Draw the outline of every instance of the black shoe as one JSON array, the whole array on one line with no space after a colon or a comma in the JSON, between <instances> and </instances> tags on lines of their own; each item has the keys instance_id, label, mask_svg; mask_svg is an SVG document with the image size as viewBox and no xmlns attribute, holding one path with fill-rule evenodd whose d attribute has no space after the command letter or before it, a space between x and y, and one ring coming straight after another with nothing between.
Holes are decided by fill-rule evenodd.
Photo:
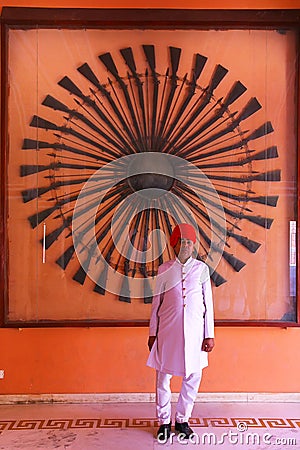
<instances>
[{"instance_id":1,"label":"black shoe","mask_svg":"<svg viewBox=\"0 0 300 450\"><path fill-rule=\"evenodd\" d=\"M193 433L193 430L189 427L188 422L178 423L180 422L175 422L175 430L184 435L184 439L188 439Z\"/></svg>"},{"instance_id":2,"label":"black shoe","mask_svg":"<svg viewBox=\"0 0 300 450\"><path fill-rule=\"evenodd\" d=\"M170 437L171 431L171 422L168 424L164 424L160 425L160 426L157 433L157 440L165 443Z\"/></svg>"}]
</instances>

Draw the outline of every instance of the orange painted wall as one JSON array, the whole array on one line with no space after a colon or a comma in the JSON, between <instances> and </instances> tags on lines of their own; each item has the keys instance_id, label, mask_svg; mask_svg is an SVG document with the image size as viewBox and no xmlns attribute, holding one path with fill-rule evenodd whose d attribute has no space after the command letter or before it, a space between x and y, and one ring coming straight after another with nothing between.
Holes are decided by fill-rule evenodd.
<instances>
[{"instance_id":1,"label":"orange painted wall","mask_svg":"<svg viewBox=\"0 0 300 450\"><path fill-rule=\"evenodd\" d=\"M144 366L147 355L147 328L67 328L59 329L0 329L0 339L1 345L0 354L1 368L5 368L5 378L0 381L0 393L5 394L76 393L145 392L154 392L154 371ZM211 355L209 368L205 369L201 390L205 392L298 392L300 387L299 374L299 329L241 328L218 328L216 335L216 347ZM173 388L178 387L178 379Z\"/></svg>"},{"instance_id":2,"label":"orange painted wall","mask_svg":"<svg viewBox=\"0 0 300 450\"><path fill-rule=\"evenodd\" d=\"M5 369L5 378L0 381L0 394L79 393L154 392L154 372L144 366L148 353L146 344L148 332L147 328L48 328L46 329L0 329L0 369ZM256 328L221 327L216 330L216 347L210 359L210 366L205 371L202 386L203 392L298 392L300 388L300 361L298 357L300 340L300 328L285 329L264 327ZM227 0L204 1L194 0L161 0L143 2L143 8L220 8L224 9L237 8L251 9L286 8L300 8L300 0L253 0L249 1ZM3 0L0 6L83 7L141 7L140 2L120 0L100 1L85 0L61 1L15 1ZM173 386L178 388L178 379Z\"/></svg>"}]
</instances>

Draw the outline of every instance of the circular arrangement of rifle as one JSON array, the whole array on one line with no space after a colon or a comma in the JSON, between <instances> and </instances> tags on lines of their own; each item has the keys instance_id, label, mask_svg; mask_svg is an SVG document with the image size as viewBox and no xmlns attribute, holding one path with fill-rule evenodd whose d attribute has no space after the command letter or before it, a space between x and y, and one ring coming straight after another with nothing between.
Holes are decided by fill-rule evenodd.
<instances>
[{"instance_id":1,"label":"circular arrangement of rifle","mask_svg":"<svg viewBox=\"0 0 300 450\"><path fill-rule=\"evenodd\" d=\"M280 170L261 171L254 166L257 162L278 157L276 146L255 150L248 147L274 130L268 121L251 131L243 129L243 122L260 110L262 106L254 96L235 112L235 101L239 105L247 88L239 81L234 82L231 88L221 95L222 83L229 70L217 63L208 83L202 86L201 77L208 58L196 53L190 73L180 73L181 48L169 47L167 63L163 73L156 65L156 48L152 45L143 45L141 49L146 66L137 68L133 48L120 49L123 66L118 68L110 53L100 54L99 59L99 75L86 63L77 68L87 91L65 75L57 84L71 94L69 105L48 94L41 104L57 112L57 123L35 115L29 125L43 131L49 137L45 140L24 138L22 149L28 151L33 150L45 155L42 163L21 165L21 177L45 173L43 185L24 190L22 194L24 203L42 198L50 204L29 217L30 225L35 228L51 220L50 231L45 238L45 249L50 249L63 239L63 250L55 259L56 263L76 281L83 285L90 271L97 271L97 281L94 286L94 291L102 294L106 292L107 265L126 277L118 288L120 300L130 303L132 296L130 281L139 278L148 281L141 297L145 303L151 302L151 282L154 278L159 264L173 256L169 245L169 237L176 223L187 222L194 224L197 230L197 256L210 266L212 280L217 287L226 281L213 262L212 254L217 254L238 273L246 263L228 251L231 239L251 253L256 253L261 244L248 238L241 228L244 220L252 225L269 229L274 219L255 214L252 209L259 204L275 208L278 199L276 195L258 195L253 188L254 181L267 183L280 180ZM94 246L88 247L86 237L92 231L106 265L96 256ZM73 221L75 208L82 219L77 235ZM82 265L76 257L82 251L86 262ZM78 198L85 185L84 201L78 204ZM44 163L47 156L49 163Z\"/></svg>"}]
</instances>

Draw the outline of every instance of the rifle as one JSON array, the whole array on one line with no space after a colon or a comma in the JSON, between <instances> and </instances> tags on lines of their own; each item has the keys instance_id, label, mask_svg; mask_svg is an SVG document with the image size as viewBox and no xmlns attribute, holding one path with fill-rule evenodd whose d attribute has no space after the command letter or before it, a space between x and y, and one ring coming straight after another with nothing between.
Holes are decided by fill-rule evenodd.
<instances>
[{"instance_id":1,"label":"rifle","mask_svg":"<svg viewBox=\"0 0 300 450\"><path fill-rule=\"evenodd\" d=\"M166 151L170 150L176 141L176 150L177 148L177 143L183 136L188 129L194 122L199 116L204 109L209 103L213 95L214 91L218 86L229 71L220 65L217 65L209 83L200 96L196 101L189 112L185 114L182 118L173 134L174 138L173 136L166 150ZM200 123L204 119L200 118Z\"/></svg>"},{"instance_id":2,"label":"rifle","mask_svg":"<svg viewBox=\"0 0 300 450\"><path fill-rule=\"evenodd\" d=\"M99 134L103 137L114 146L120 150L121 154L123 153L124 146L127 146L127 144L119 130L107 116L103 112L97 105L94 100L82 93L82 92L69 77L65 76L57 83L62 87L71 93L80 98L87 104L97 113L100 118L110 129L114 136L117 136L119 140L124 144L121 146L113 139L106 133L100 130L99 129ZM81 106L77 101L76 103Z\"/></svg>"},{"instance_id":3,"label":"rifle","mask_svg":"<svg viewBox=\"0 0 300 450\"><path fill-rule=\"evenodd\" d=\"M98 230L96 234L96 242L91 245L91 240L86 244L88 247L88 254L83 268L82 265L73 277L73 279L83 285L87 274L85 268L89 268L91 260L95 253L96 246L100 244L107 235L111 228L110 219L105 225L103 230L103 227ZM100 279L103 282L103 273L101 273L97 283L95 286L94 291L101 293L105 292L103 287L106 283L107 273L107 267L105 263L103 272L106 274L105 283L99 285ZM116 200L107 209L96 217L95 224L99 223L103 218L107 217L108 209L110 213L116 206ZM115 248L115 244L113 238L112 241L114 243L110 246L108 251L105 257L106 262L109 264L112 253ZM116 220L124 213L127 206L124 202L116 212L115 215ZM118 204L128 196L128 192L124 192L119 198L117 204ZM87 227L85 228L84 233L89 229L95 225L92 223ZM81 232L76 238L80 241L83 232ZM119 240L122 231L120 231L115 239ZM122 223L122 228L126 227L126 219Z\"/></svg>"},{"instance_id":4,"label":"rifle","mask_svg":"<svg viewBox=\"0 0 300 450\"><path fill-rule=\"evenodd\" d=\"M98 154L91 153L90 151L83 150L61 143L51 143L38 140L30 139L25 138L22 146L22 150L38 150L47 148L47 149L51 148L55 150L67 151L68 152L88 157L89 158L94 159L103 163L108 163L112 161L112 159L107 158L102 155ZM60 138L60 136L54 133L55 136ZM68 139L64 137L64 139L72 141Z\"/></svg>"},{"instance_id":5,"label":"rifle","mask_svg":"<svg viewBox=\"0 0 300 450\"><path fill-rule=\"evenodd\" d=\"M225 119L210 130L201 136L199 136L204 132L203 126L185 140L183 145L179 145L178 153L185 157L189 152L188 144L198 138L197 141L201 140L200 141L200 145L206 145L219 139L227 134L232 133L234 129L238 127L242 121L249 117L259 110L261 106L256 98L251 98L247 104L237 117L235 119L234 117L236 113L230 115ZM226 122L230 119L230 123L224 128L216 133L212 134L212 130L213 131L225 122ZM206 135L210 135L205 141L201 141ZM180 151L180 150L184 146L186 150ZM219 114L219 111L215 117Z\"/></svg>"},{"instance_id":6,"label":"rifle","mask_svg":"<svg viewBox=\"0 0 300 450\"><path fill-rule=\"evenodd\" d=\"M137 153L139 148L136 145L134 136L131 130L111 96L110 92L103 86L97 78L88 64L85 63L77 69L82 75L96 87L105 98L111 107L116 116L121 123L121 127L117 127L121 130L122 129L128 134L124 138L128 144L124 147L123 151L127 154L131 154L133 147ZM103 108L103 105L100 101L95 91L90 89L91 92L100 103Z\"/></svg>"},{"instance_id":7,"label":"rifle","mask_svg":"<svg viewBox=\"0 0 300 450\"><path fill-rule=\"evenodd\" d=\"M150 144L152 150L156 147L154 142L156 131L157 104L158 102L158 89L159 83L156 72L155 51L153 45L142 45L150 69L153 82L152 105L152 109L150 139Z\"/></svg>"},{"instance_id":8,"label":"rifle","mask_svg":"<svg viewBox=\"0 0 300 450\"><path fill-rule=\"evenodd\" d=\"M124 197L124 190L122 186L117 189L111 192L106 198L108 199L113 196L117 195L120 191L121 194L118 198L111 201L101 213L96 217L95 224L96 224L115 208L119 201L121 201ZM47 250L63 231L67 227L71 224L72 220L72 215L71 215L63 219L64 222L62 226L59 227L46 236L45 242L45 246ZM78 218L81 215L86 213L89 209L94 208L94 206L98 205L97 201L91 204L91 206L87 206L89 202L85 203L86 207L80 211L81 212L77 214ZM94 226L92 221L80 234L81 237ZM91 219L87 219L82 225L86 225L84 224Z\"/></svg>"},{"instance_id":9,"label":"rifle","mask_svg":"<svg viewBox=\"0 0 300 450\"><path fill-rule=\"evenodd\" d=\"M38 116L34 115L32 120L29 126L42 129L59 131L66 134L70 134L78 139L91 145L105 153L108 153L115 157L119 157L121 154L114 152L107 148L107 144L106 146L99 143L93 139L89 138L81 133L77 132L77 131L70 127L63 126L59 126L49 121ZM68 118L65 119L68 120Z\"/></svg>"},{"instance_id":10,"label":"rifle","mask_svg":"<svg viewBox=\"0 0 300 450\"><path fill-rule=\"evenodd\" d=\"M136 216L135 224L133 229L133 233L130 240L132 245L130 245L125 255L124 268L125 277L122 284L120 292L119 300L122 301L126 302L130 302L130 294L128 278L129 272L129 267L130 259L138 233L138 228L143 214L143 210L140 210ZM135 275L136 269L136 261L135 261L133 270L132 271L132 277L136 276Z\"/></svg>"},{"instance_id":11,"label":"rifle","mask_svg":"<svg viewBox=\"0 0 300 450\"><path fill-rule=\"evenodd\" d=\"M207 58L197 53L195 56L194 66L192 70L192 79L188 85L187 92L180 107L178 112L176 113L175 117L169 126L164 136L164 142L168 142L171 135L177 125L180 121L187 107L195 93L197 81L206 63ZM168 148L163 150L164 152L168 152Z\"/></svg>"},{"instance_id":12,"label":"rifle","mask_svg":"<svg viewBox=\"0 0 300 450\"><path fill-rule=\"evenodd\" d=\"M117 68L110 53L106 53L98 56L99 58L104 65L107 69L113 76L116 80L123 93L133 124L136 134L137 138L136 138L138 146L138 151L142 151L143 146L143 142L140 130L131 101L130 97L128 93L128 89L126 85L122 79L119 75ZM111 85L112 85L111 81L109 80Z\"/></svg>"},{"instance_id":13,"label":"rifle","mask_svg":"<svg viewBox=\"0 0 300 450\"><path fill-rule=\"evenodd\" d=\"M147 136L146 117L145 110L146 112L144 97L143 89L143 85L141 81L139 76L136 71L136 66L131 46L127 48L121 49L120 52L134 79L138 90L138 95L140 108L142 113L142 117L143 131L145 137Z\"/></svg>"},{"instance_id":14,"label":"rifle","mask_svg":"<svg viewBox=\"0 0 300 450\"><path fill-rule=\"evenodd\" d=\"M190 148L189 154L186 159L191 162L195 162L201 159L210 157L222 154L242 147L248 144L249 141L255 140L268 134L274 131L271 122L266 122L254 131L248 136L242 139L240 139L234 144L205 153L201 153L201 155L196 155L192 156L195 152L199 152L206 145L205 141L195 146Z\"/></svg>"},{"instance_id":15,"label":"rifle","mask_svg":"<svg viewBox=\"0 0 300 450\"><path fill-rule=\"evenodd\" d=\"M163 115L158 132L157 136L160 146L163 142L162 137L165 127L167 123L167 119L171 109L171 107L176 90L178 86L177 81L177 74L180 58L181 52L181 48L169 47L169 50L171 62L171 85ZM166 77L167 79L168 73L167 71ZM158 148L162 149L158 145Z\"/></svg>"},{"instance_id":16,"label":"rifle","mask_svg":"<svg viewBox=\"0 0 300 450\"><path fill-rule=\"evenodd\" d=\"M78 195L73 195L67 196L58 202L53 206L44 210L39 212L32 215L28 218L32 228L34 228L42 222L51 215L55 211L60 209L65 204L73 202L77 200ZM94 194L99 194L99 187L95 187L94 189L86 189L82 196ZM120 186L117 187L117 192L122 192L123 188ZM113 189L109 195L110 196L114 195L114 191ZM98 204L98 200L91 205L94 206ZM112 178L107 177L110 179Z\"/></svg>"},{"instance_id":17,"label":"rifle","mask_svg":"<svg viewBox=\"0 0 300 450\"><path fill-rule=\"evenodd\" d=\"M145 224L143 228L144 230L143 242L142 251L144 252L143 259L140 269L140 273L144 276L144 303L151 303L153 294L150 285L149 281L147 278L146 261L144 260L145 256L144 256L147 249L147 245L149 232L150 212L149 203L144 211L145 217Z\"/></svg>"},{"instance_id":18,"label":"rifle","mask_svg":"<svg viewBox=\"0 0 300 450\"><path fill-rule=\"evenodd\" d=\"M112 138L110 132L110 135L103 131L96 125L92 122L84 115L75 110L71 110L65 105L50 95L47 95L42 104L52 109L61 111L69 114L69 118L66 119L72 123L73 116L74 117L86 125L92 130L101 136L108 142L113 145L113 147L118 149L122 154L124 146L126 143L118 131L116 134L119 138L123 144L123 146L119 144L116 140ZM108 149L107 153L114 157L117 157L121 154ZM82 105L75 99L75 103L79 106L83 108L90 116L94 118L86 108ZM100 125L104 128L101 122L97 121ZM70 91L74 94L74 88ZM68 89L71 89L70 85ZM114 129L115 132L115 126Z\"/></svg>"},{"instance_id":19,"label":"rifle","mask_svg":"<svg viewBox=\"0 0 300 450\"><path fill-rule=\"evenodd\" d=\"M220 104L220 106L214 113L211 118L210 118L205 121L201 118L198 123L203 124L194 132L189 134L186 138L182 143L178 145L176 143L176 154L183 156L188 152L188 149L184 150L190 142L191 142L223 116L224 113L232 103L236 100L246 91L246 87L238 81L232 87L224 101L220 99L216 102L215 106ZM225 130L224 134L230 132L231 125ZM178 142L178 135L173 138ZM174 145L174 143L170 141L170 146ZM219 136L217 134L215 138L210 138L213 140ZM223 130L220 135L221 137L223 134ZM251 104L248 108L250 109ZM207 141L210 142L210 140Z\"/></svg>"}]
</instances>

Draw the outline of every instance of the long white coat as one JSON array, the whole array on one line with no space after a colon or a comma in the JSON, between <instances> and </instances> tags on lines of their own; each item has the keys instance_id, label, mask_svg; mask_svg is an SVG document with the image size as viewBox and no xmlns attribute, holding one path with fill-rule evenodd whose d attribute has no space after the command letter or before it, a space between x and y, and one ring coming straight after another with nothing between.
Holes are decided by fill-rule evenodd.
<instances>
[{"instance_id":1,"label":"long white coat","mask_svg":"<svg viewBox=\"0 0 300 450\"><path fill-rule=\"evenodd\" d=\"M147 365L165 373L181 376L188 376L192 373L199 372L208 365L207 353L201 350L203 338L214 338L214 323L211 285L208 266L204 263L191 257L184 265L176 258L163 264L159 267L155 293L153 299L149 330L149 336L157 336L147 361Z\"/></svg>"}]
</instances>

